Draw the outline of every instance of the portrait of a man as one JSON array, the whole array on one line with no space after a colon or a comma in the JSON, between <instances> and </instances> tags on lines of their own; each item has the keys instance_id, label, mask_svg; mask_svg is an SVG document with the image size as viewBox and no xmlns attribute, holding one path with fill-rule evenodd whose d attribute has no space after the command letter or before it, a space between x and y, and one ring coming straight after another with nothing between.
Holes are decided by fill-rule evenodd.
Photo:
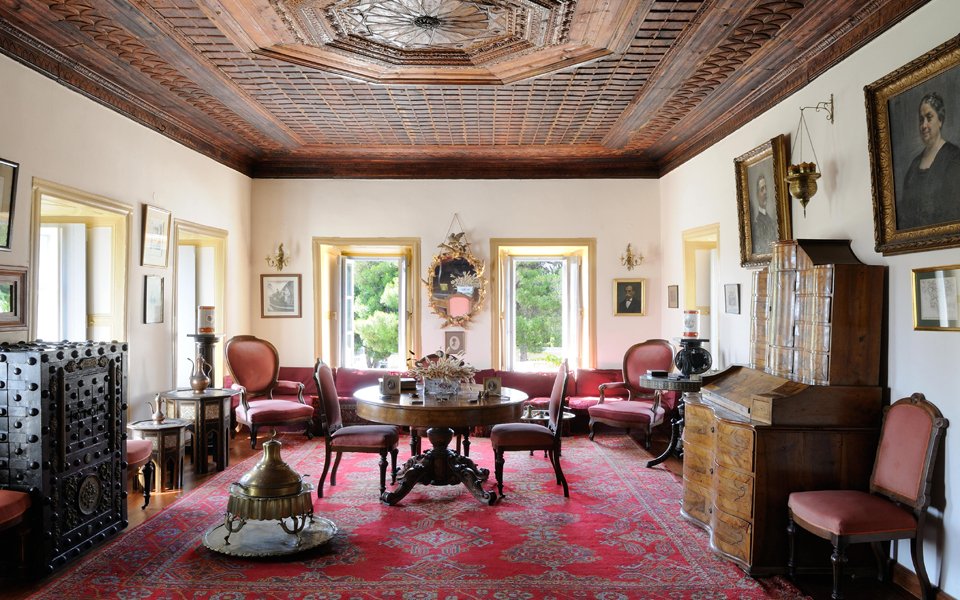
<instances>
[{"instance_id":1,"label":"portrait of a man","mask_svg":"<svg viewBox=\"0 0 960 600\"><path fill-rule=\"evenodd\" d=\"M643 298L643 284L642 280L615 280L615 300L616 304L615 311L615 315L639 315L644 313Z\"/></svg>"},{"instance_id":2,"label":"portrait of a man","mask_svg":"<svg viewBox=\"0 0 960 600\"><path fill-rule=\"evenodd\" d=\"M771 252L771 243L778 240L777 230L776 207L775 203L769 201L768 184L767 175L761 171L761 164L755 168L760 171L757 175L753 188L756 192L751 195L751 217L752 249L755 254L765 254ZM772 166L772 161L767 161L766 166Z\"/></svg>"},{"instance_id":3,"label":"portrait of a man","mask_svg":"<svg viewBox=\"0 0 960 600\"><path fill-rule=\"evenodd\" d=\"M772 252L772 244L782 239L789 239L792 233L789 197L785 181L787 144L785 135L780 135L734 159L737 187L737 205L740 229L741 266L760 266L769 262Z\"/></svg>"}]
</instances>

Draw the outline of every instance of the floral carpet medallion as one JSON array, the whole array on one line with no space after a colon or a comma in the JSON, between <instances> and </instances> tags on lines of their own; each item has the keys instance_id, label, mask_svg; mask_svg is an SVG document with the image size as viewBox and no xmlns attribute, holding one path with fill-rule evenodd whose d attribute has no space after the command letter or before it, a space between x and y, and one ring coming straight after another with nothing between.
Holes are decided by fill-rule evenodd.
<instances>
[{"instance_id":1,"label":"floral carpet medallion","mask_svg":"<svg viewBox=\"0 0 960 600\"><path fill-rule=\"evenodd\" d=\"M256 462L256 456L215 476L164 511L81 561L32 597L39 599L85 598L227 600L265 599L344 600L379 598L401 600L512 599L701 599L803 598L802 594L779 578L759 582L710 552L706 533L680 519L681 482L664 468L644 469L648 455L629 437L608 435L591 442L584 437L564 438L562 466L570 485L570 499L565 499L544 454L510 453L506 456L504 497L493 507L482 505L464 487L418 487L395 507L378 502L377 456L346 454L340 466L337 486L325 485L325 499L314 501L315 512L335 522L340 532L325 546L281 559L241 559L213 553L201 544L203 534L222 520L227 501L227 488ZM284 438L283 459L297 471L317 477L322 469L323 441ZM488 440L477 438L471 447L471 458L492 470L493 460Z\"/></svg>"}]
</instances>

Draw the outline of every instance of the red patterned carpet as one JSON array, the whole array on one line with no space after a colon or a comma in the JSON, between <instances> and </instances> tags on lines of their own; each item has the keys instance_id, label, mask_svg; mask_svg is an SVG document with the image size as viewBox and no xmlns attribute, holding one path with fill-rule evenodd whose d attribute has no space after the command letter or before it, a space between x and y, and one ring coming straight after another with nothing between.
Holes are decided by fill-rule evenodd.
<instances>
[{"instance_id":1,"label":"red patterned carpet","mask_svg":"<svg viewBox=\"0 0 960 600\"><path fill-rule=\"evenodd\" d=\"M220 474L151 519L90 556L35 594L32 598L215 599L488 599L713 599L804 598L802 594L780 578L757 582L729 563L714 558L708 550L706 534L679 518L680 481L667 470L642 468L649 455L627 436L598 436L596 444L583 437L565 438L562 463L572 494L565 499L543 454L508 453L505 471L505 497L493 507L482 505L462 487L417 487L395 508L377 501L376 455L344 455L336 488L326 487L326 498L314 501L316 513L334 521L341 531L327 545L284 559L237 559L214 553L201 544L203 533L223 520L228 486L256 463L256 456ZM284 439L283 460L315 482L322 468L322 443L291 436ZM476 439L470 453L480 466L492 467L492 454L486 439Z\"/></svg>"}]
</instances>

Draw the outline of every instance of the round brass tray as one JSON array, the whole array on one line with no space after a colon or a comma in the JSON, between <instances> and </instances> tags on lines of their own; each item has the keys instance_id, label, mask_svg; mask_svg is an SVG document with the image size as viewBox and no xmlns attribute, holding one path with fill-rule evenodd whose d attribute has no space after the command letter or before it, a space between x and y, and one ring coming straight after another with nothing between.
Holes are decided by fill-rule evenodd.
<instances>
[{"instance_id":1,"label":"round brass tray","mask_svg":"<svg viewBox=\"0 0 960 600\"><path fill-rule=\"evenodd\" d=\"M248 520L242 529L230 535L230 544L224 543L227 532L222 522L206 532L203 538L203 545L213 551L231 556L246 557L264 557L289 555L312 549L329 541L337 533L337 527L334 522L323 517L313 516L312 521L308 522L300 534L301 543L297 546L297 536L285 532L277 521Z\"/></svg>"}]
</instances>

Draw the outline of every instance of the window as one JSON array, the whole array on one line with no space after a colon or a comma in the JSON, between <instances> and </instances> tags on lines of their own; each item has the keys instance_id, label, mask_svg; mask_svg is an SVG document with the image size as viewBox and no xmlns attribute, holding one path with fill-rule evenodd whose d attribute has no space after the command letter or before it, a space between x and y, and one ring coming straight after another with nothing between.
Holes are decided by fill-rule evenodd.
<instances>
[{"instance_id":1,"label":"window","mask_svg":"<svg viewBox=\"0 0 960 600\"><path fill-rule=\"evenodd\" d=\"M102 341L126 339L125 309L126 305L127 234L131 212L128 206L52 183L35 180L33 226L35 230L33 251L38 268L35 285L36 313L32 326L36 338L45 340Z\"/></svg>"},{"instance_id":2,"label":"window","mask_svg":"<svg viewBox=\"0 0 960 600\"><path fill-rule=\"evenodd\" d=\"M521 371L540 371L552 369L565 358L569 360L571 367L592 366L595 360L595 318L593 308L595 304L595 277L592 264L595 248L595 240L515 240L491 239L491 256L495 256L491 278L495 285L493 363L497 368Z\"/></svg>"},{"instance_id":3,"label":"window","mask_svg":"<svg viewBox=\"0 0 960 600\"><path fill-rule=\"evenodd\" d=\"M317 354L326 362L337 367L404 369L410 352L419 355L419 286L409 284L417 281L414 275L419 270L419 240L403 238L349 239L314 239L315 280L320 282L315 291L317 312Z\"/></svg>"}]
</instances>

